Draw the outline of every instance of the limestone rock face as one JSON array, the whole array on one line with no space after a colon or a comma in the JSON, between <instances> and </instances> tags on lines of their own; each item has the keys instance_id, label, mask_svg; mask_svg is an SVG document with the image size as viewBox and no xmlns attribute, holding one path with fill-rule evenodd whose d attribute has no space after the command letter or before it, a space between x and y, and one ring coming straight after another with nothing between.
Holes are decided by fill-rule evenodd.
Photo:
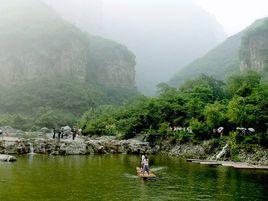
<instances>
[{"instance_id":1,"label":"limestone rock face","mask_svg":"<svg viewBox=\"0 0 268 201\"><path fill-rule=\"evenodd\" d=\"M88 72L88 79L92 80L96 80L97 83L106 85L111 86L119 86L131 88L135 85L135 66L136 64L135 59L135 55L131 52L125 47L110 40L95 36L90 35L90 53L89 58L90 60Z\"/></svg>"},{"instance_id":2,"label":"limestone rock face","mask_svg":"<svg viewBox=\"0 0 268 201\"><path fill-rule=\"evenodd\" d=\"M70 23L64 20L49 6L37 0L4 0L0 7L0 80L3 85L12 84L19 84L42 78L48 78L57 79L61 77L68 79L72 78L77 80L95 82L102 85L123 86L134 88L135 72L135 56L125 47L115 42L100 37L96 37L82 31Z\"/></svg>"},{"instance_id":3,"label":"limestone rock face","mask_svg":"<svg viewBox=\"0 0 268 201\"><path fill-rule=\"evenodd\" d=\"M240 67L241 71L250 70L255 70L259 72L260 72L264 71L268 69L268 27L267 30L254 31L254 32L249 34L242 39L242 42L240 50Z\"/></svg>"},{"instance_id":4,"label":"limestone rock face","mask_svg":"<svg viewBox=\"0 0 268 201\"><path fill-rule=\"evenodd\" d=\"M47 6L37 1L23 1L12 0L0 7L0 26L1 30L0 39L0 79L6 83L9 82L19 82L31 80L37 77L48 77L56 75L72 75L82 80L85 76L87 61L87 55L89 51L87 39L79 30L72 25L65 22Z\"/></svg>"}]
</instances>

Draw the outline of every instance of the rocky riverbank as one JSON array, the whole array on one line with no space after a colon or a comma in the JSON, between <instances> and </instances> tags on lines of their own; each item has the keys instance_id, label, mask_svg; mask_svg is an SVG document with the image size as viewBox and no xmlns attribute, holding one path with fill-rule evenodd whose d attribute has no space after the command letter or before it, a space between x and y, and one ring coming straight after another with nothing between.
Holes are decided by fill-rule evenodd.
<instances>
[{"instance_id":1,"label":"rocky riverbank","mask_svg":"<svg viewBox=\"0 0 268 201\"><path fill-rule=\"evenodd\" d=\"M227 145L223 146L217 146L211 141L205 141L198 145L190 143L186 143L182 144L178 143L173 143L168 140L164 141L156 140L157 143L151 143L146 140L144 141L140 139L119 140L114 137L94 137L90 138L84 137L80 137L75 140L69 139L60 139L62 140L47 138L32 138L28 139L20 138L5 138L0 141L0 154L27 154L31 153L57 155L79 155L102 154L166 154L172 156L188 158L203 159L226 160L224 161L234 160L230 154L229 148ZM250 151L241 149L236 156L235 160L255 164L268 165L268 153L267 149L259 148L254 148Z\"/></svg>"},{"instance_id":2,"label":"rocky riverbank","mask_svg":"<svg viewBox=\"0 0 268 201\"><path fill-rule=\"evenodd\" d=\"M129 154L154 154L148 142L144 142L137 140L133 139L127 140L118 140L114 137L85 138L77 138L76 140L68 139L56 139L34 138L29 139L17 138L6 138L0 141L0 154L28 154L32 152L39 154L64 155L78 155L101 154L122 154L120 153Z\"/></svg>"},{"instance_id":3,"label":"rocky riverbank","mask_svg":"<svg viewBox=\"0 0 268 201\"><path fill-rule=\"evenodd\" d=\"M16 161L16 157L8 155L0 154L0 161L5 162L12 162Z\"/></svg>"}]
</instances>

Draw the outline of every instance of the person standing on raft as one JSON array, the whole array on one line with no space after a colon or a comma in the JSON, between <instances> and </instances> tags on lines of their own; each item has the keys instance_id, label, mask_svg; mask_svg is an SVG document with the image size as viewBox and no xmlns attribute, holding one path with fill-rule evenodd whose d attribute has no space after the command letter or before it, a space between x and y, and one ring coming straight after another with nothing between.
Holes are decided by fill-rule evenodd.
<instances>
[{"instance_id":1,"label":"person standing on raft","mask_svg":"<svg viewBox=\"0 0 268 201\"><path fill-rule=\"evenodd\" d=\"M141 160L141 168L139 169L143 170L145 157L146 156L142 155Z\"/></svg>"},{"instance_id":2,"label":"person standing on raft","mask_svg":"<svg viewBox=\"0 0 268 201\"><path fill-rule=\"evenodd\" d=\"M142 170L143 176L146 171L148 175L150 175L149 166L149 160L147 156L146 155L143 161L143 169Z\"/></svg>"}]
</instances>

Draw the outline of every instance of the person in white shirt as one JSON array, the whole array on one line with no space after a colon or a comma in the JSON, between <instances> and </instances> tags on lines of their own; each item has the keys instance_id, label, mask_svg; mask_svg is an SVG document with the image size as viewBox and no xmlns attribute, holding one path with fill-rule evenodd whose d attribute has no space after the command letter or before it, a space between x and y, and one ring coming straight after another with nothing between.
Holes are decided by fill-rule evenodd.
<instances>
[{"instance_id":1,"label":"person in white shirt","mask_svg":"<svg viewBox=\"0 0 268 201\"><path fill-rule=\"evenodd\" d=\"M145 157L146 156L142 155L141 160L141 170L143 170Z\"/></svg>"},{"instance_id":2,"label":"person in white shirt","mask_svg":"<svg viewBox=\"0 0 268 201\"><path fill-rule=\"evenodd\" d=\"M146 171L148 174L149 175L150 175L149 166L149 160L146 155L145 158L143 162L143 171L142 169L143 175Z\"/></svg>"}]
</instances>

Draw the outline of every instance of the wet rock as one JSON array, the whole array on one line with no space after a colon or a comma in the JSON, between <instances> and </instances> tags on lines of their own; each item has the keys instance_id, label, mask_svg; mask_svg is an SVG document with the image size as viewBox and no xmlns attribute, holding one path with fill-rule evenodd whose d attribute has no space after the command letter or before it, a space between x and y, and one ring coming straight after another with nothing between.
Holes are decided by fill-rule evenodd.
<instances>
[{"instance_id":1,"label":"wet rock","mask_svg":"<svg viewBox=\"0 0 268 201\"><path fill-rule=\"evenodd\" d=\"M240 151L238 155L236 156L238 161L242 161L250 164L261 165L268 165L268 149L265 149L260 147L256 148L256 147L250 151L242 149Z\"/></svg>"},{"instance_id":2,"label":"wet rock","mask_svg":"<svg viewBox=\"0 0 268 201\"><path fill-rule=\"evenodd\" d=\"M3 153L8 154L17 154L17 150L19 142L17 141L4 141L5 152Z\"/></svg>"},{"instance_id":3,"label":"wet rock","mask_svg":"<svg viewBox=\"0 0 268 201\"><path fill-rule=\"evenodd\" d=\"M60 150L61 152L66 154L67 155L85 155L87 151L86 145L84 141L76 142L78 141L66 141L68 142L64 142L61 146Z\"/></svg>"},{"instance_id":4,"label":"wet rock","mask_svg":"<svg viewBox=\"0 0 268 201\"><path fill-rule=\"evenodd\" d=\"M25 147L25 143L21 142L18 142L17 147L17 154L25 154L29 153L29 149L26 145Z\"/></svg>"},{"instance_id":5,"label":"wet rock","mask_svg":"<svg viewBox=\"0 0 268 201\"><path fill-rule=\"evenodd\" d=\"M9 141L5 140L0 142L0 153L13 154L26 154L30 152L31 147L35 153L43 154L64 155L73 155L96 154L108 154L106 153L117 154L123 153L130 154L150 154L154 153L150 146L148 142L143 142L135 139L125 140L118 140L114 137L101 137L97 138L77 138L76 140L68 139L61 140L57 139L34 138L26 140L27 139L16 139Z\"/></svg>"},{"instance_id":6,"label":"wet rock","mask_svg":"<svg viewBox=\"0 0 268 201\"><path fill-rule=\"evenodd\" d=\"M16 161L16 157L8 155L5 155L1 154L0 157L0 161L7 162L12 162Z\"/></svg>"},{"instance_id":7,"label":"wet rock","mask_svg":"<svg viewBox=\"0 0 268 201\"><path fill-rule=\"evenodd\" d=\"M176 146L170 150L169 155L180 157L191 158L204 158L205 156L205 152L203 147L199 145L178 145Z\"/></svg>"},{"instance_id":8,"label":"wet rock","mask_svg":"<svg viewBox=\"0 0 268 201\"><path fill-rule=\"evenodd\" d=\"M67 125L67 126L62 127L63 131L65 135L70 135L71 134L71 130L72 130L70 126Z\"/></svg>"},{"instance_id":9,"label":"wet rock","mask_svg":"<svg viewBox=\"0 0 268 201\"><path fill-rule=\"evenodd\" d=\"M109 148L106 147L108 142L100 139L101 140L90 140L86 142L87 150L90 150L90 154L105 154L108 152L105 150Z\"/></svg>"},{"instance_id":10,"label":"wet rock","mask_svg":"<svg viewBox=\"0 0 268 201\"><path fill-rule=\"evenodd\" d=\"M99 154L168 154L173 156L200 159L209 159L213 156L217 155L223 148L213 141L205 141L201 144L197 145L191 143L171 145L168 140L159 141L153 145L138 139L119 140L114 137L104 136L106 137L94 137L90 138L84 137L79 137L75 140L69 139L36 138L27 139L21 138L7 138L3 140L0 139L0 154L28 154L31 148L36 153L40 154L63 155L76 155ZM257 146L251 150L240 150L236 158L240 161L256 164L268 164L268 150ZM232 160L228 154L221 158L221 160Z\"/></svg>"}]
</instances>

